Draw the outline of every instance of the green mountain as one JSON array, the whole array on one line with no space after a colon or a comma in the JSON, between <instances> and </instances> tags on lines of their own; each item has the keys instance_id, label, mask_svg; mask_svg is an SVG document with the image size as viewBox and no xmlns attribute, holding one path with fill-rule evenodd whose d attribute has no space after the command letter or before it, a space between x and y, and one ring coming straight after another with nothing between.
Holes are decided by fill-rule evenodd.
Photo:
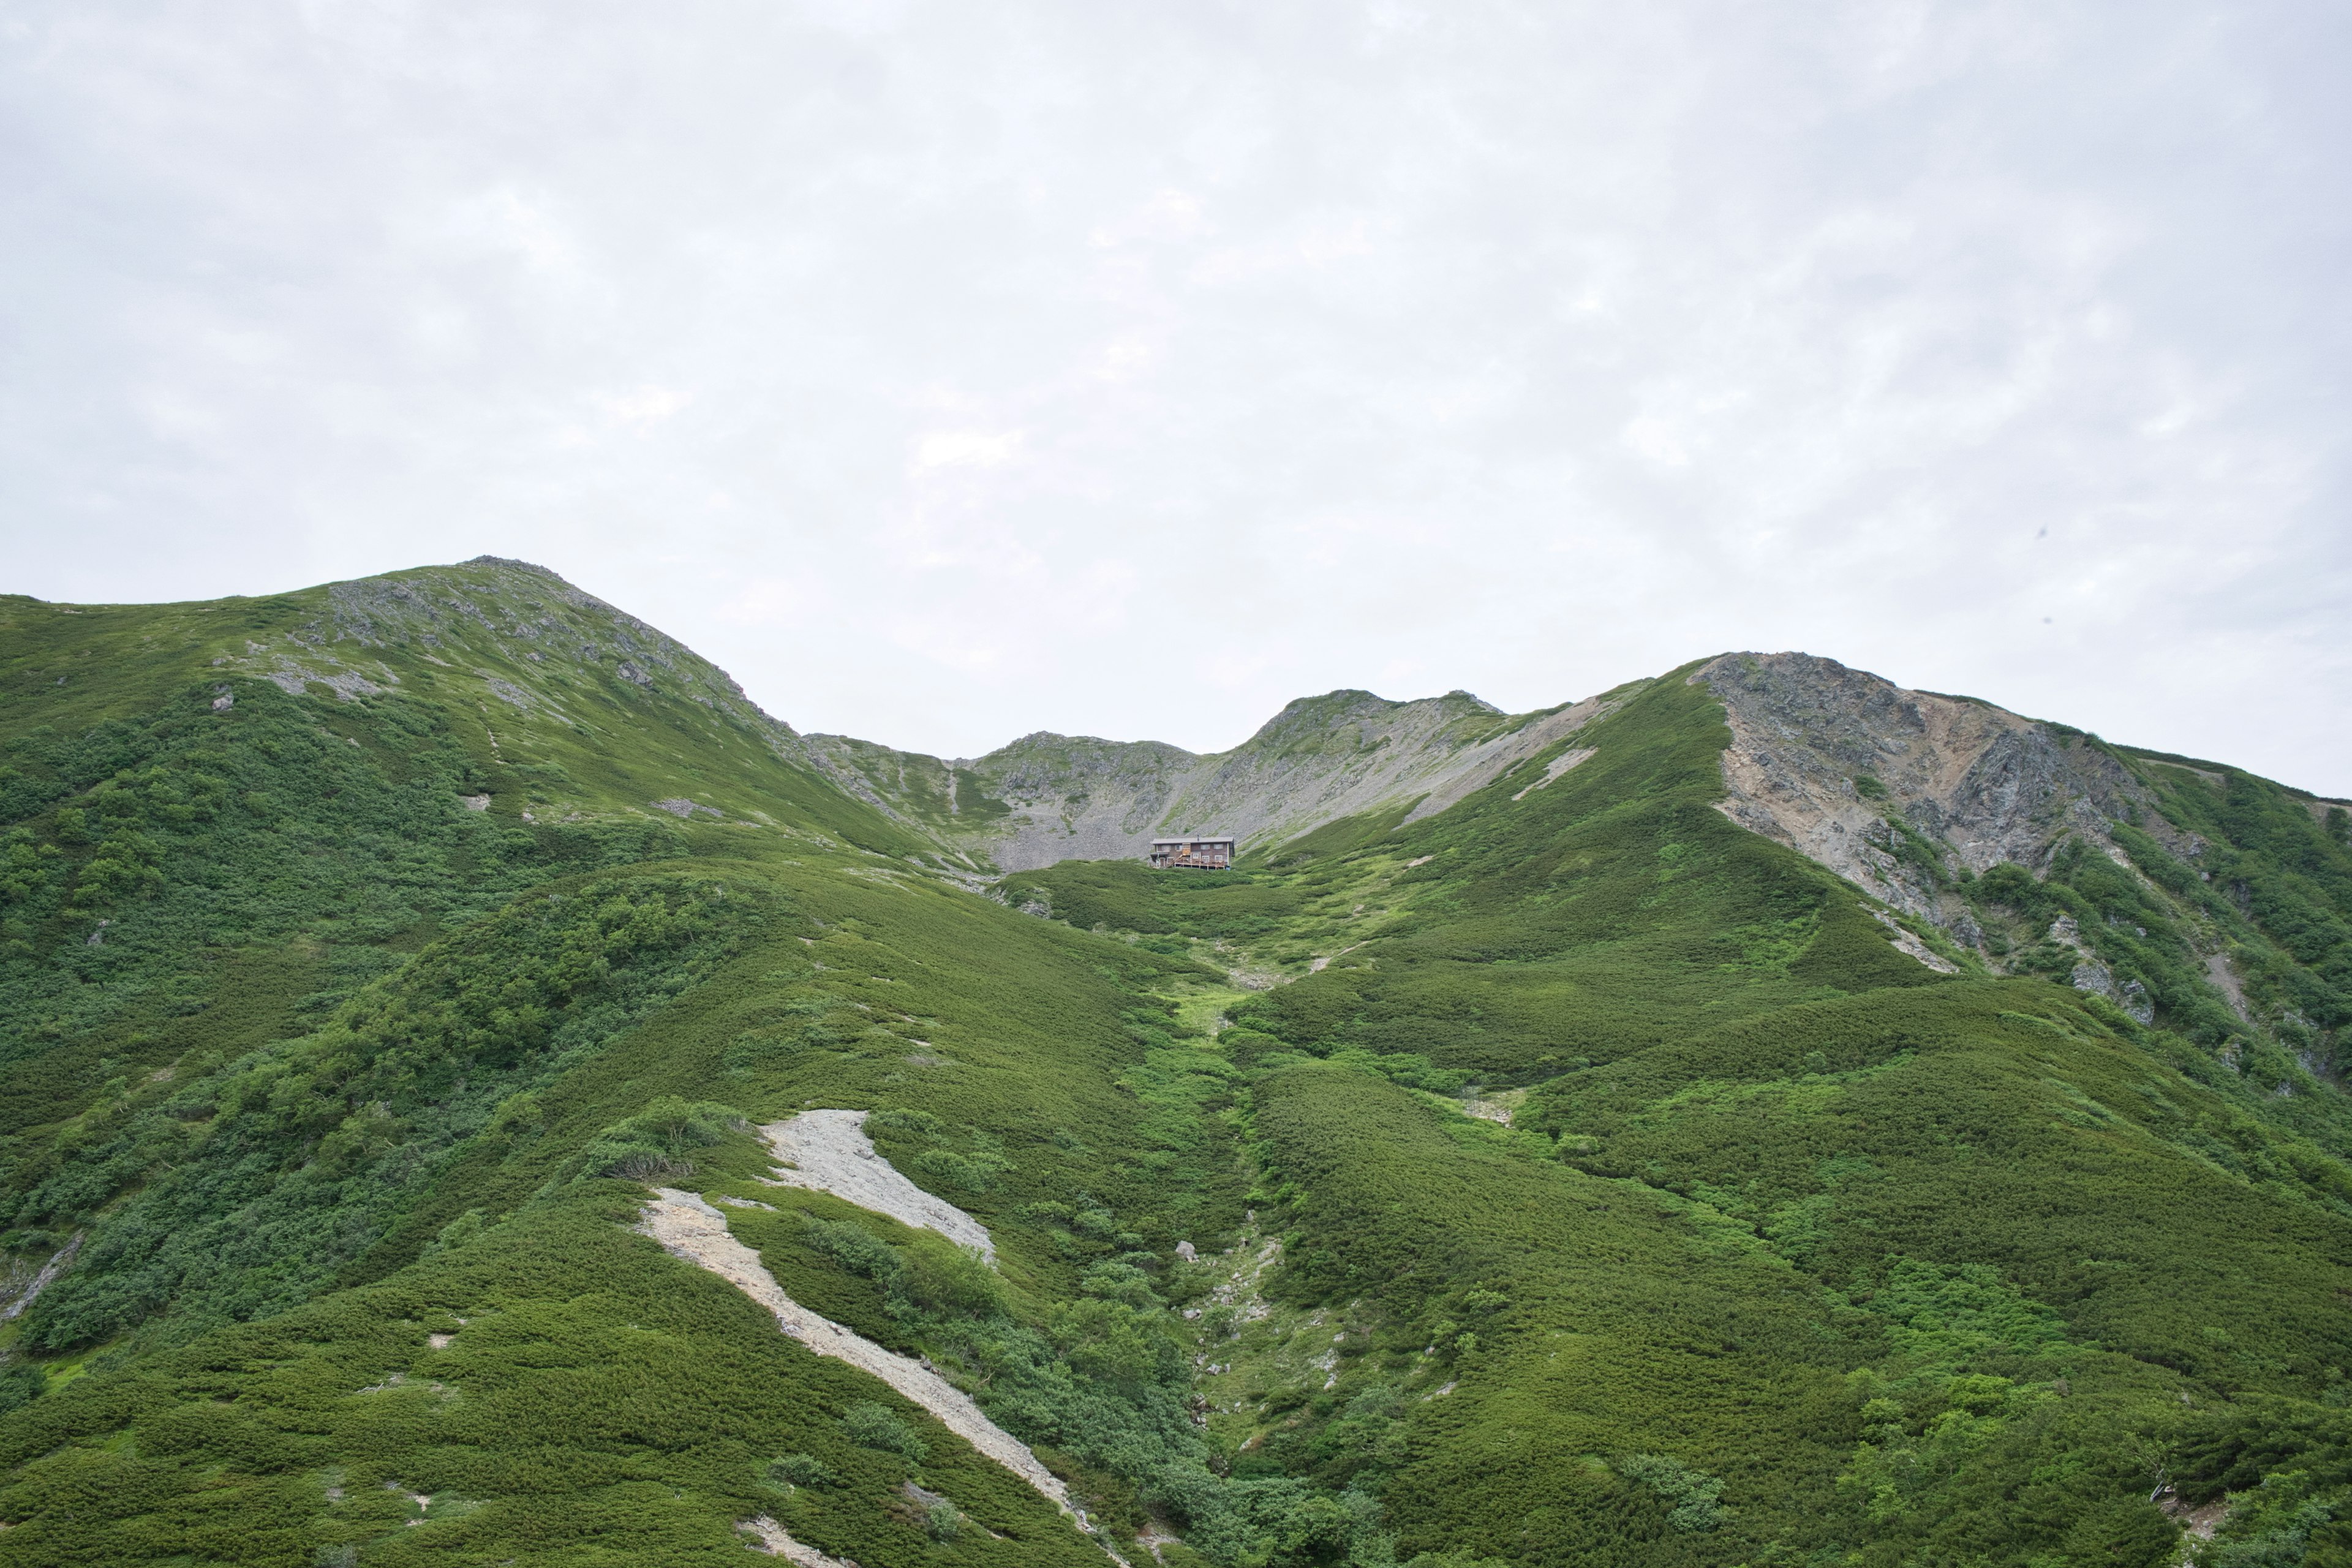
<instances>
[{"instance_id":1,"label":"green mountain","mask_svg":"<svg viewBox=\"0 0 2352 1568\"><path fill-rule=\"evenodd\" d=\"M945 761L788 728L688 649L536 566L487 559L263 598L166 605L0 605L0 1563L940 1564L2022 1564L2352 1563L2352 1109L2341 1082L2352 996L2352 828L2344 804L1791 654L1722 656L1537 715L1343 691L1296 703L1231 753L1034 734L984 759ZM1137 854L1157 831L1240 835L1233 872L1152 871Z\"/></svg>"}]
</instances>

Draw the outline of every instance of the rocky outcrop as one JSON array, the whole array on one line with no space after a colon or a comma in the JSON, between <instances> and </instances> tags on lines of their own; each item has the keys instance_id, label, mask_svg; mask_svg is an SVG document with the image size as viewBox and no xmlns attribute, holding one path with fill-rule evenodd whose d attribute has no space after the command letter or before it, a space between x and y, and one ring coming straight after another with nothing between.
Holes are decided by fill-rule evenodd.
<instances>
[{"instance_id":1,"label":"rocky outcrop","mask_svg":"<svg viewBox=\"0 0 2352 1568\"><path fill-rule=\"evenodd\" d=\"M2071 986L2079 991L2105 997L2144 1026L2154 1019L2154 1005L2141 982L2130 979L2118 985L2112 972L2082 938L2077 921L2069 914L2055 918L2046 934L2050 941L2073 951L2076 957L2068 976Z\"/></svg>"},{"instance_id":2,"label":"rocky outcrop","mask_svg":"<svg viewBox=\"0 0 2352 1568\"><path fill-rule=\"evenodd\" d=\"M2021 717L1979 700L1902 689L1879 677L1811 655L1735 653L1713 660L1691 676L1722 700L1732 739L1722 761L1727 796L1718 807L1739 824L1790 846L1898 908L1942 923L1973 946L1964 910L1938 891L1937 870L1979 872L2006 860L2042 874L2058 846L2075 835L2113 850L2110 824L2137 816L2161 836L2171 831L2143 807L2152 797L2116 758L2091 737Z\"/></svg>"},{"instance_id":3,"label":"rocky outcrop","mask_svg":"<svg viewBox=\"0 0 2352 1568\"><path fill-rule=\"evenodd\" d=\"M16 1318L31 1306L54 1280L72 1263L81 1248L83 1237L79 1232L36 1269L30 1269L21 1263L12 1260L0 1277L0 1322Z\"/></svg>"},{"instance_id":4,"label":"rocky outcrop","mask_svg":"<svg viewBox=\"0 0 2352 1568\"><path fill-rule=\"evenodd\" d=\"M771 1556L781 1557L794 1564L796 1568L857 1568L854 1563L829 1555L797 1541L775 1520L763 1515L741 1523L739 1528L758 1540L758 1550Z\"/></svg>"}]
</instances>

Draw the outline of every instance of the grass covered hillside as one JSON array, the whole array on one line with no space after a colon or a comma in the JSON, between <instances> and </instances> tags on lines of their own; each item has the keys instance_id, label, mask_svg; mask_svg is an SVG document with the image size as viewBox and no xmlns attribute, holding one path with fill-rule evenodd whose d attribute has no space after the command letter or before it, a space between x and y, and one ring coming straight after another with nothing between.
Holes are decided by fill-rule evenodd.
<instances>
[{"instance_id":1,"label":"grass covered hillside","mask_svg":"<svg viewBox=\"0 0 2352 1568\"><path fill-rule=\"evenodd\" d=\"M2352 1560L2352 1121L2339 1082L2352 879L2340 815L2242 773L2101 746L2116 816L2071 818L1998 866L1966 865L1886 795L1886 842L1919 841L1893 902L1724 812L1727 700L1691 668L1523 724L1441 810L1402 798L1255 848L1233 873L1155 872L1133 859L1069 861L988 881L971 847L842 780L851 742L812 745L662 635L535 568L489 560L261 599L179 605L0 607L0 1563L341 1564L803 1563L1331 1565L2174 1563L2189 1541L2213 1567ZM850 1189L775 1184L766 1128L814 1109L863 1111L874 1158L986 1228L992 1258ZM733 1249L733 1274L646 1233L657 1190ZM861 1363L782 1331L765 1289L868 1349ZM971 1397L974 1418L923 1390L920 1366ZM980 809L942 773L940 810Z\"/></svg>"},{"instance_id":2,"label":"grass covered hillside","mask_svg":"<svg viewBox=\"0 0 2352 1568\"><path fill-rule=\"evenodd\" d=\"M1375 1490L1405 1546L1458 1545L1507 1562L2172 1562L2181 1520L2236 1491L2213 1562L2323 1562L2341 1507L2352 1220L2325 925L2352 906L2326 891L2345 859L2326 820L2242 774L2173 807L2219 864L2298 889L2297 921L2274 928L2205 879L2061 848L2044 879L2015 868L1955 883L1993 941L1967 950L1716 811L1727 732L1712 694L1677 671L1572 737L1591 756L1545 784L1541 757L1453 810L1409 826L1339 824L1219 877L1077 864L1011 879L1015 903L1134 935L1138 950L1220 958L1254 983L1218 1043L1247 1075L1261 1217L1286 1247L1269 1297L1345 1330L1328 1388L1281 1386L1282 1345L1234 1324L1223 1419L1237 1448ZM2166 987L2148 1023L2072 981L2077 964L2192 947L2202 921L2223 922L2313 1013L2247 1017L2219 987ZM2242 1458L2246 1436L2290 1413L2299 1436L2272 1445L2273 1481ZM2080 933L2058 969L2024 939L2063 918ZM2274 804L2237 837L2222 823L2231 797Z\"/></svg>"}]
</instances>

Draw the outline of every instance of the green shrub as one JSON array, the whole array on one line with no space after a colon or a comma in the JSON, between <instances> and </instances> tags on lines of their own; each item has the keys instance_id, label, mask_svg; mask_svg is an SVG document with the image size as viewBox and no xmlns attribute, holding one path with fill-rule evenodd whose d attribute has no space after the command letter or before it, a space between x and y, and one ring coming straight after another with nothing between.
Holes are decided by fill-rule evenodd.
<instances>
[{"instance_id":1,"label":"green shrub","mask_svg":"<svg viewBox=\"0 0 2352 1568\"><path fill-rule=\"evenodd\" d=\"M807 1246L831 1258L847 1271L894 1290L899 1289L908 1267L898 1249L869 1233L862 1225L847 1221L830 1221L803 1214L803 1240Z\"/></svg>"},{"instance_id":2,"label":"green shrub","mask_svg":"<svg viewBox=\"0 0 2352 1568\"><path fill-rule=\"evenodd\" d=\"M768 1462L763 1469L764 1479L772 1485L817 1488L837 1485L837 1477L820 1461L809 1454L795 1452L781 1456Z\"/></svg>"},{"instance_id":3,"label":"green shrub","mask_svg":"<svg viewBox=\"0 0 2352 1568\"><path fill-rule=\"evenodd\" d=\"M951 1248L942 1243L915 1247L909 1253L901 1288L914 1310L942 1318L961 1317L986 1321L1003 1316L1009 1307L1002 1277L975 1253Z\"/></svg>"},{"instance_id":4,"label":"green shrub","mask_svg":"<svg viewBox=\"0 0 2352 1568\"><path fill-rule=\"evenodd\" d=\"M1670 1507L1666 1522L1676 1531L1691 1532L1712 1531L1724 1521L1724 1511L1720 1500L1723 1481L1668 1456L1638 1454L1622 1457L1615 1464L1622 1475L1646 1486Z\"/></svg>"},{"instance_id":5,"label":"green shrub","mask_svg":"<svg viewBox=\"0 0 2352 1568\"><path fill-rule=\"evenodd\" d=\"M907 1422L887 1406L870 1401L853 1404L841 1418L841 1426L848 1439L861 1447L898 1454L919 1468L929 1457L929 1445Z\"/></svg>"},{"instance_id":6,"label":"green shrub","mask_svg":"<svg viewBox=\"0 0 2352 1568\"><path fill-rule=\"evenodd\" d=\"M933 1150L923 1152L914 1162L915 1170L937 1183L975 1194L986 1194L996 1190L1000 1175L1010 1167L1003 1159L985 1155L969 1155L944 1150Z\"/></svg>"},{"instance_id":7,"label":"green shrub","mask_svg":"<svg viewBox=\"0 0 2352 1568\"><path fill-rule=\"evenodd\" d=\"M11 1172L19 1225L91 1224L85 1253L24 1315L24 1343L50 1350L96 1342L169 1311L210 1323L283 1310L328 1283L398 1225L510 1100L593 1058L610 1039L673 1001L722 957L744 922L759 916L756 898L713 899L708 883L649 876L589 880L564 892L519 899L353 993L320 1027L188 1072L97 1118L76 1138ZM683 1151L715 1140L736 1111L668 1098L593 1140L576 1160L580 1172L656 1174L691 1167ZM415 1252L469 1205L456 1205L415 1241Z\"/></svg>"},{"instance_id":8,"label":"green shrub","mask_svg":"<svg viewBox=\"0 0 2352 1568\"><path fill-rule=\"evenodd\" d=\"M18 1362L0 1366L0 1415L27 1405L47 1392L48 1381L45 1371L37 1365Z\"/></svg>"},{"instance_id":9,"label":"green shrub","mask_svg":"<svg viewBox=\"0 0 2352 1568\"><path fill-rule=\"evenodd\" d=\"M874 1111L867 1117L866 1127L871 1131L879 1131L935 1139L945 1135L945 1125L938 1117L919 1110L901 1108L885 1108Z\"/></svg>"},{"instance_id":10,"label":"green shrub","mask_svg":"<svg viewBox=\"0 0 2352 1568\"><path fill-rule=\"evenodd\" d=\"M441 1228L421 1256L429 1257L467 1244L482 1234L488 1225L485 1210L474 1208L468 1210Z\"/></svg>"},{"instance_id":11,"label":"green shrub","mask_svg":"<svg viewBox=\"0 0 2352 1568\"><path fill-rule=\"evenodd\" d=\"M689 1102L676 1095L653 1100L640 1114L607 1127L583 1150L579 1162L584 1176L614 1176L640 1181L667 1176L691 1176L696 1167L687 1152L716 1144L730 1133L745 1130L749 1124L740 1110L711 1102Z\"/></svg>"}]
</instances>

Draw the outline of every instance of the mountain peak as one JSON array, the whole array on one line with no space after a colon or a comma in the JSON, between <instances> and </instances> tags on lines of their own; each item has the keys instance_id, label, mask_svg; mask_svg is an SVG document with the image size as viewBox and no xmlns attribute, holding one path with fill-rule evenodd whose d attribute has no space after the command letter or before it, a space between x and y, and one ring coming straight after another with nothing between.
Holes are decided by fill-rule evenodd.
<instances>
[{"instance_id":1,"label":"mountain peak","mask_svg":"<svg viewBox=\"0 0 2352 1568\"><path fill-rule=\"evenodd\" d=\"M469 559L460 564L470 566L493 566L515 569L545 576L570 586L567 581L551 568L513 558L506 558L486 553Z\"/></svg>"}]
</instances>

